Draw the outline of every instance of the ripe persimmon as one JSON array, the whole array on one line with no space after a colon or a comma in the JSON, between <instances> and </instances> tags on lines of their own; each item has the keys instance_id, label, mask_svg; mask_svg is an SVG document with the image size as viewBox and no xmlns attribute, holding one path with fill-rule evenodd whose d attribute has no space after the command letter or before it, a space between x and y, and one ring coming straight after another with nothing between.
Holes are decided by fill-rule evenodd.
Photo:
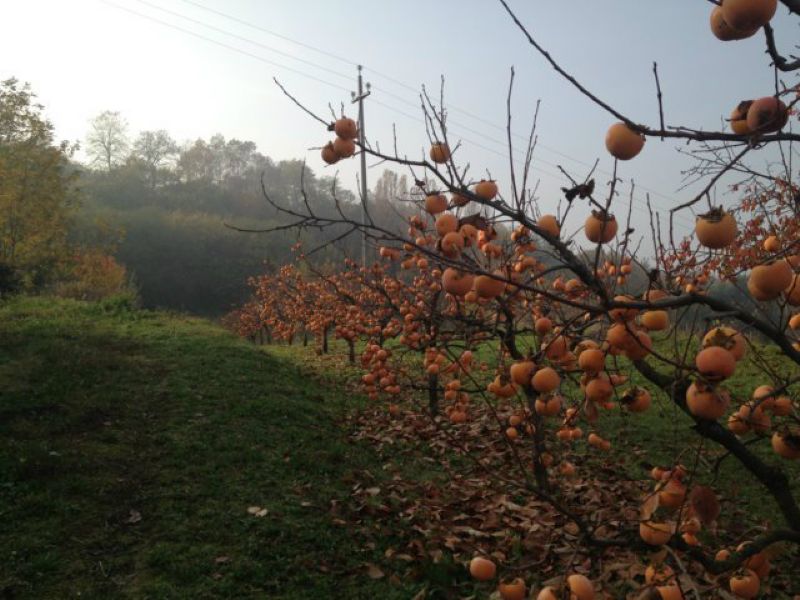
<instances>
[{"instance_id":1,"label":"ripe persimmon","mask_svg":"<svg viewBox=\"0 0 800 600\"><path fill-rule=\"evenodd\" d=\"M502 600L525 600L526 592L526 586L524 580L520 578L516 578L509 582L501 582L498 587L498 591Z\"/></svg>"},{"instance_id":2,"label":"ripe persimmon","mask_svg":"<svg viewBox=\"0 0 800 600\"><path fill-rule=\"evenodd\" d=\"M787 303L793 306L800 306L800 274L793 274L791 282L784 291L784 292ZM796 329L798 327L792 327ZM790 325L791 327L791 320Z\"/></svg>"},{"instance_id":3,"label":"ripe persimmon","mask_svg":"<svg viewBox=\"0 0 800 600\"><path fill-rule=\"evenodd\" d=\"M458 219L455 214L443 212L437 218L435 222L435 227L437 234L441 237L449 233L458 231Z\"/></svg>"},{"instance_id":4,"label":"ripe persimmon","mask_svg":"<svg viewBox=\"0 0 800 600\"><path fill-rule=\"evenodd\" d=\"M738 230L736 222L732 215L719 208L697 217L695 225L695 233L700 244L708 248L715 249L720 249L731 245L736 238Z\"/></svg>"},{"instance_id":5,"label":"ripe persimmon","mask_svg":"<svg viewBox=\"0 0 800 600\"><path fill-rule=\"evenodd\" d=\"M594 210L586 220L584 226L584 232L588 240L594 243L607 243L613 239L616 235L618 228L617 222L614 216L606 212Z\"/></svg>"},{"instance_id":6,"label":"ripe persimmon","mask_svg":"<svg viewBox=\"0 0 800 600\"><path fill-rule=\"evenodd\" d=\"M670 523L658 522L649 520L640 522L640 529L639 527L640 537L648 544L654 546L660 546L666 544L672 536L673 528Z\"/></svg>"},{"instance_id":7,"label":"ripe persimmon","mask_svg":"<svg viewBox=\"0 0 800 600\"><path fill-rule=\"evenodd\" d=\"M643 296L643 299L647 301L652 303L667 297L669 295L664 290L656 288L647 290Z\"/></svg>"},{"instance_id":8,"label":"ripe persimmon","mask_svg":"<svg viewBox=\"0 0 800 600\"><path fill-rule=\"evenodd\" d=\"M540 393L547 394L557 389L560 384L560 377L553 367L545 367L536 371L531 380L531 384L534 389Z\"/></svg>"},{"instance_id":9,"label":"ripe persimmon","mask_svg":"<svg viewBox=\"0 0 800 600\"><path fill-rule=\"evenodd\" d=\"M508 398L512 396L516 393L516 387L514 383L509 381L499 375L487 386L487 390L492 393L501 398Z\"/></svg>"},{"instance_id":10,"label":"ripe persimmon","mask_svg":"<svg viewBox=\"0 0 800 600\"><path fill-rule=\"evenodd\" d=\"M718 346L729 350L737 361L741 360L744 356L746 351L746 342L742 334L732 327L726 326L721 326L713 328L706 333L702 341L702 347L707 348L713 346Z\"/></svg>"},{"instance_id":11,"label":"ripe persimmon","mask_svg":"<svg viewBox=\"0 0 800 600\"><path fill-rule=\"evenodd\" d=\"M543 588L538 594L536 600L559 600L555 589L549 586Z\"/></svg>"},{"instance_id":12,"label":"ripe persimmon","mask_svg":"<svg viewBox=\"0 0 800 600\"><path fill-rule=\"evenodd\" d=\"M505 291L506 283L503 279L496 279L487 275L479 275L475 277L474 284L474 288L479 297L490 299L500 296ZM498 277L505 278L504 274L500 272L493 273Z\"/></svg>"},{"instance_id":13,"label":"ripe persimmon","mask_svg":"<svg viewBox=\"0 0 800 600\"><path fill-rule=\"evenodd\" d=\"M721 41L728 41L744 39L750 37L756 33L759 28L753 28L747 31L739 31L730 26L724 19L721 7L717 6L712 10L710 17L710 27L713 34Z\"/></svg>"},{"instance_id":14,"label":"ripe persimmon","mask_svg":"<svg viewBox=\"0 0 800 600\"><path fill-rule=\"evenodd\" d=\"M611 447L610 441L604 439L596 433L592 432L587 438L587 443L592 446L599 449L604 451L608 451Z\"/></svg>"},{"instance_id":15,"label":"ripe persimmon","mask_svg":"<svg viewBox=\"0 0 800 600\"><path fill-rule=\"evenodd\" d=\"M777 298L783 292L792 284L794 275L790 265L784 258L764 264L755 266L752 270L748 279L748 288L758 300L769 300Z\"/></svg>"},{"instance_id":16,"label":"ripe persimmon","mask_svg":"<svg viewBox=\"0 0 800 600\"><path fill-rule=\"evenodd\" d=\"M587 399L601 404L609 400L613 394L613 388L607 376L601 375L592 379L586 384L585 393Z\"/></svg>"},{"instance_id":17,"label":"ripe persimmon","mask_svg":"<svg viewBox=\"0 0 800 600\"><path fill-rule=\"evenodd\" d=\"M684 504L687 492L685 485L677 478L671 477L659 491L659 506L671 511L679 509Z\"/></svg>"},{"instance_id":18,"label":"ripe persimmon","mask_svg":"<svg viewBox=\"0 0 800 600\"><path fill-rule=\"evenodd\" d=\"M440 164L445 163L450 159L451 153L448 144L441 142L436 142L432 144L429 152L429 156L434 163Z\"/></svg>"},{"instance_id":19,"label":"ripe persimmon","mask_svg":"<svg viewBox=\"0 0 800 600\"><path fill-rule=\"evenodd\" d=\"M619 307L609 310L609 318L614 321L619 322L631 321L637 316L639 311L635 308ZM618 295L613 298L614 302L627 303L635 301L634 297L627 295Z\"/></svg>"},{"instance_id":20,"label":"ripe persimmon","mask_svg":"<svg viewBox=\"0 0 800 600\"><path fill-rule=\"evenodd\" d=\"M650 331L662 331L668 328L669 324L669 316L667 311L663 310L649 310L651 311L646 311L641 315L640 320L641 325Z\"/></svg>"},{"instance_id":21,"label":"ripe persimmon","mask_svg":"<svg viewBox=\"0 0 800 600\"><path fill-rule=\"evenodd\" d=\"M426 196L425 201L425 210L432 215L436 215L443 212L447 209L447 199L443 194L437 193L431 193Z\"/></svg>"},{"instance_id":22,"label":"ripe persimmon","mask_svg":"<svg viewBox=\"0 0 800 600\"><path fill-rule=\"evenodd\" d=\"M567 577L567 585L574 596L576 600L593 600L595 595L593 586L590 580L586 576L579 574L573 574Z\"/></svg>"},{"instance_id":23,"label":"ripe persimmon","mask_svg":"<svg viewBox=\"0 0 800 600\"><path fill-rule=\"evenodd\" d=\"M558 395L547 396L543 395L536 399L534 406L536 413L544 417L556 416L560 411L562 404L562 398Z\"/></svg>"},{"instance_id":24,"label":"ripe persimmon","mask_svg":"<svg viewBox=\"0 0 800 600\"><path fill-rule=\"evenodd\" d=\"M468 273L452 268L446 268L442 275L442 287L445 292L458 296L464 296L472 289L474 282L474 276Z\"/></svg>"},{"instance_id":25,"label":"ripe persimmon","mask_svg":"<svg viewBox=\"0 0 800 600\"><path fill-rule=\"evenodd\" d=\"M747 117L748 111L754 100L746 100L739 103L733 110L730 116L730 125L733 132L739 135L750 135L754 132L749 127L747 123Z\"/></svg>"},{"instance_id":26,"label":"ripe persimmon","mask_svg":"<svg viewBox=\"0 0 800 600\"><path fill-rule=\"evenodd\" d=\"M749 569L743 569L734 574L729 581L729 585L732 593L741 598L751 599L757 597L760 586L760 582L758 577L755 572Z\"/></svg>"},{"instance_id":27,"label":"ripe persimmon","mask_svg":"<svg viewBox=\"0 0 800 600\"><path fill-rule=\"evenodd\" d=\"M352 156L355 154L356 148L354 140L337 137L333 142L333 149L340 158L347 158Z\"/></svg>"},{"instance_id":28,"label":"ripe persimmon","mask_svg":"<svg viewBox=\"0 0 800 600\"><path fill-rule=\"evenodd\" d=\"M492 200L498 193L498 186L493 180L481 180L475 187L474 192L477 197L483 200L488 201Z\"/></svg>"},{"instance_id":29,"label":"ripe persimmon","mask_svg":"<svg viewBox=\"0 0 800 600\"><path fill-rule=\"evenodd\" d=\"M334 148L333 142L329 142L321 149L321 157L325 163L330 164L334 164L339 161L340 157L339 156Z\"/></svg>"},{"instance_id":30,"label":"ripe persimmon","mask_svg":"<svg viewBox=\"0 0 800 600\"><path fill-rule=\"evenodd\" d=\"M541 317L535 320L534 329L538 335L544 335L548 333L552 330L553 326L552 322L549 318L545 317Z\"/></svg>"},{"instance_id":31,"label":"ripe persimmon","mask_svg":"<svg viewBox=\"0 0 800 600\"><path fill-rule=\"evenodd\" d=\"M465 240L463 235L460 232L452 231L445 234L442 238L440 244L442 252L447 256L453 258L457 258L465 245Z\"/></svg>"},{"instance_id":32,"label":"ripe persimmon","mask_svg":"<svg viewBox=\"0 0 800 600\"><path fill-rule=\"evenodd\" d=\"M695 364L699 372L707 379L713 381L718 381L728 378L735 372L736 366L736 360L731 352L719 346L710 346L700 351L696 356Z\"/></svg>"},{"instance_id":33,"label":"ripe persimmon","mask_svg":"<svg viewBox=\"0 0 800 600\"><path fill-rule=\"evenodd\" d=\"M633 387L625 392L620 398L621 404L631 412L638 413L646 411L650 407L652 398L649 391L640 387Z\"/></svg>"},{"instance_id":34,"label":"ripe persimmon","mask_svg":"<svg viewBox=\"0 0 800 600\"><path fill-rule=\"evenodd\" d=\"M725 0L722 4L721 8L723 17L726 23L732 28L739 31L744 32L760 28L767 24L773 17L777 9L777 0Z\"/></svg>"},{"instance_id":35,"label":"ripe persimmon","mask_svg":"<svg viewBox=\"0 0 800 600\"><path fill-rule=\"evenodd\" d=\"M772 96L756 99L748 109L747 118L747 125L750 130L755 133L763 133L780 130L787 122L788 118L788 113L786 105L779 99Z\"/></svg>"},{"instance_id":36,"label":"ripe persimmon","mask_svg":"<svg viewBox=\"0 0 800 600\"><path fill-rule=\"evenodd\" d=\"M493 579L496 574L496 566L494 562L488 559L481 557L474 557L471 561L469 567L470 573L472 577L479 581L487 581Z\"/></svg>"},{"instance_id":37,"label":"ripe persimmon","mask_svg":"<svg viewBox=\"0 0 800 600\"><path fill-rule=\"evenodd\" d=\"M771 253L776 253L781 249L781 245L779 239L774 235L770 235L764 240L763 245L764 250Z\"/></svg>"},{"instance_id":38,"label":"ripe persimmon","mask_svg":"<svg viewBox=\"0 0 800 600\"><path fill-rule=\"evenodd\" d=\"M640 360L646 357L650 352L652 348L652 340L648 334L644 331L639 330L635 332L629 345L623 350L626 357L633 361Z\"/></svg>"},{"instance_id":39,"label":"ripe persimmon","mask_svg":"<svg viewBox=\"0 0 800 600\"><path fill-rule=\"evenodd\" d=\"M597 348L589 348L582 351L578 356L578 362L579 366L583 371L594 374L599 373L605 369L605 353L601 350Z\"/></svg>"},{"instance_id":40,"label":"ripe persimmon","mask_svg":"<svg viewBox=\"0 0 800 600\"><path fill-rule=\"evenodd\" d=\"M634 335L635 330L632 332L629 328L629 326L623 323L618 323L610 326L606 334L606 341L610 347L611 350L616 350L620 353L633 346L636 342Z\"/></svg>"},{"instance_id":41,"label":"ripe persimmon","mask_svg":"<svg viewBox=\"0 0 800 600\"><path fill-rule=\"evenodd\" d=\"M557 360L563 357L567 353L568 345L568 341L566 337L562 335L558 335L543 342L541 347L544 352L546 357L552 360Z\"/></svg>"},{"instance_id":42,"label":"ripe persimmon","mask_svg":"<svg viewBox=\"0 0 800 600\"><path fill-rule=\"evenodd\" d=\"M790 397L786 396L780 396L775 399L772 407L772 411L775 416L788 416L792 411L792 401Z\"/></svg>"},{"instance_id":43,"label":"ripe persimmon","mask_svg":"<svg viewBox=\"0 0 800 600\"><path fill-rule=\"evenodd\" d=\"M688 409L694 415L700 418L712 420L716 420L725 414L730 404L730 396L726 391L720 388L712 388L701 383L695 382L688 387L686 394L686 401Z\"/></svg>"},{"instance_id":44,"label":"ripe persimmon","mask_svg":"<svg viewBox=\"0 0 800 600\"><path fill-rule=\"evenodd\" d=\"M771 418L761 405L755 408L751 404L747 403L740 406L737 415L748 427L757 433L764 434L768 432L771 426Z\"/></svg>"},{"instance_id":45,"label":"ripe persimmon","mask_svg":"<svg viewBox=\"0 0 800 600\"><path fill-rule=\"evenodd\" d=\"M787 430L780 432L775 432L771 439L771 444L774 451L781 457L791 460L796 460L800 459L800 433L794 433Z\"/></svg>"},{"instance_id":46,"label":"ripe persimmon","mask_svg":"<svg viewBox=\"0 0 800 600\"><path fill-rule=\"evenodd\" d=\"M620 160L630 160L639 154L644 147L645 139L643 135L633 130L625 122L619 122L610 126L607 132L605 140L605 144L608 151L611 155Z\"/></svg>"},{"instance_id":47,"label":"ripe persimmon","mask_svg":"<svg viewBox=\"0 0 800 600\"><path fill-rule=\"evenodd\" d=\"M358 132L357 124L352 118L343 117L335 121L334 126L334 131L338 137L348 140L356 139Z\"/></svg>"},{"instance_id":48,"label":"ripe persimmon","mask_svg":"<svg viewBox=\"0 0 800 600\"><path fill-rule=\"evenodd\" d=\"M522 360L524 361L519 361L512 364L509 369L509 373L512 381L518 385L527 385L530 381L536 366L534 362L530 360Z\"/></svg>"},{"instance_id":49,"label":"ripe persimmon","mask_svg":"<svg viewBox=\"0 0 800 600\"><path fill-rule=\"evenodd\" d=\"M540 217L537 222L537 226L553 237L558 238L560 234L560 225L556 217L550 214L545 214Z\"/></svg>"}]
</instances>

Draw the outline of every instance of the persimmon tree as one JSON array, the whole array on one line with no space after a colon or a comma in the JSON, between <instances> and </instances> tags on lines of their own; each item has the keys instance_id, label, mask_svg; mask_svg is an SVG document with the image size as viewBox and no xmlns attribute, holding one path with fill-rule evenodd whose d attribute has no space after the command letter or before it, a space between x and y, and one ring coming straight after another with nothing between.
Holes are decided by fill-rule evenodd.
<instances>
[{"instance_id":1,"label":"persimmon tree","mask_svg":"<svg viewBox=\"0 0 800 600\"><path fill-rule=\"evenodd\" d=\"M367 236L380 255L378 264L360 266L347 259L338 273L320 273L309 261L316 249L300 250L305 272L291 267L256 280L255 301L240 313L245 332L266 325L276 338L289 339L304 327L324 343L329 330L348 342L351 358L357 341L362 343L363 388L374 401L385 400L396 418L426 390L427 412L452 443L485 467L464 436L493 436L505 448L503 468L486 469L494 482L548 503L575 529L573 559L564 563L562 580L539 591L539 599L595 597L591 570L577 570L574 555L597 557L618 548L651 562L641 592L647 597L670 599L713 595L752 598L765 588L778 545L796 556L800 540L800 505L788 468L800 459L800 416L796 399L800 377L800 219L800 192L791 171L798 134L792 132L799 87L781 82L780 73L797 73L800 61L782 56L770 24L778 8L800 17L800 2L790 0L727 0L710 7L710 32L726 43L762 33L776 73L776 88L753 100L733 99L727 130L668 126L655 67L659 111L655 126L638 124L583 85L547 52L504 0L498 1L537 53L611 119L605 145L615 160L613 177L605 188L595 183L594 169L580 176L563 171L570 182L555 214L542 214L531 180L536 118L520 169L511 161L506 190L492 180L475 179L459 160L459 143L449 135L444 100L421 95L428 136L425 156L413 157L383 150L371 140L360 146L354 121L343 116L330 123L284 92L336 137L321 148L322 158L330 165L360 152L408 170L418 186L410 200L419 208L402 236L366 217L365 223L351 219L334 193L335 215L270 203L299 230L332 227ZM632 423L656 402L684 414L697 441L676 448L672 463L652 467L652 481L616 498L616 519L601 518L581 503L574 481L582 476L602 488L626 479L612 468L589 472L588 453L607 457L616 443L604 424L610 411L628 412ZM688 175L701 190L662 214L649 204L651 249L647 249L631 226L633 193L620 177L653 139L686 141L695 163ZM779 516L770 528L753 523L746 538L734 539L719 528L720 506L714 476L722 461L733 462L770 497ZM470 562L470 573L478 580L493 580L504 568L483 555ZM726 384L744 362L757 370L745 397ZM505 599L526 597L525 581L515 577L500 582L499 593ZM729 186L733 200L724 206L712 206L712 190ZM685 213L695 217L695 231L681 236L675 217ZM766 171L751 161L757 155L775 157ZM509 123L514 75L512 70L508 97Z\"/></svg>"}]
</instances>

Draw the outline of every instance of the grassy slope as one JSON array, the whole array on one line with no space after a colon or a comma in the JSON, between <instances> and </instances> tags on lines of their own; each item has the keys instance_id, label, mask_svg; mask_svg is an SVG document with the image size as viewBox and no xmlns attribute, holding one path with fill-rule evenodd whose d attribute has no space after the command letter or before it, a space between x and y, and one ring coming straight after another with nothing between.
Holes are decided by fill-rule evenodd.
<instances>
[{"instance_id":1,"label":"grassy slope","mask_svg":"<svg viewBox=\"0 0 800 600\"><path fill-rule=\"evenodd\" d=\"M265 354L204 321L155 313L131 312L122 307L40 299L19 299L0 305L0 445L0 596L18 598L114 597L409 598L414 591L364 577L364 562L378 560L382 549L364 550L352 532L331 524L330 500L346 497L355 470L368 469L380 478L380 462L371 452L347 443L336 423L346 398L303 377L291 363ZM268 508L269 514L261 519L245 512L250 504Z\"/></svg>"}]
</instances>

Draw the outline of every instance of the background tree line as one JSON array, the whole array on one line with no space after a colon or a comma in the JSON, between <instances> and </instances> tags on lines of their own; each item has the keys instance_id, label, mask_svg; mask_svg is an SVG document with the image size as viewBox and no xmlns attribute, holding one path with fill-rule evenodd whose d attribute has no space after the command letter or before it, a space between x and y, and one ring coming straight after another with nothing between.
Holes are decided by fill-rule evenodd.
<instances>
[{"instance_id":1,"label":"background tree line","mask_svg":"<svg viewBox=\"0 0 800 600\"><path fill-rule=\"evenodd\" d=\"M76 145L55 140L53 124L43 115L43 108L29 86L13 78L0 82L0 297L16 292L54 291L62 295L90 299L123 292L128 286L126 271L109 253L114 245L101 229L94 230L91 245L84 240L72 240L70 235L75 225L80 199L79 184L80 174L72 160Z\"/></svg>"},{"instance_id":2,"label":"background tree line","mask_svg":"<svg viewBox=\"0 0 800 600\"><path fill-rule=\"evenodd\" d=\"M55 141L54 130L29 87L8 79L0 90L0 290L53 290L73 297L92 298L130 289L131 278L145 306L170 308L218 317L249 298L248 277L268 272L292 259L292 245L298 241L296 233L265 235L238 232L225 224L255 230L271 228L288 221L265 200L261 185L278 205L295 209L302 209L303 195L318 214L334 214L333 178L315 174L299 160L275 161L259 152L254 142L215 136L179 144L166 130L143 131L132 137L122 115L107 111L92 119L86 138L87 165L74 160L77 145ZM387 169L378 179L370 195L369 210L373 220L402 234L411 205L399 201L410 196L407 178ZM343 255L360 257L359 236L349 236L315 255L315 264L337 263ZM347 213L359 220L360 204L351 192L337 188L336 195ZM299 234L314 240L306 248L340 235L344 230L331 228ZM719 284L710 291L746 303L748 297L729 284Z\"/></svg>"},{"instance_id":3,"label":"background tree line","mask_svg":"<svg viewBox=\"0 0 800 600\"><path fill-rule=\"evenodd\" d=\"M165 130L143 131L132 137L121 114L106 111L93 119L86 137L89 163L81 170L80 179L83 200L75 233L76 239L86 239L100 222L121 232L115 256L133 275L145 306L171 308L215 316L223 314L246 299L250 292L246 279L292 260L291 246L298 241L296 233L270 236L237 231L226 225L247 229L266 229L288 221L265 200L261 182L272 200L284 207L300 209L304 194L311 207L321 215L334 214L333 178L316 174L299 160L274 161L258 151L255 142L224 138L221 134L180 144ZM391 201L408 194L406 178L387 170L379 179L369 200L372 217L389 227L405 227ZM342 255L359 256L359 239L353 235L324 250L315 259L320 265L340 259ZM361 214L358 199L348 190L336 189L336 196L346 211L354 215ZM309 232L317 244L341 233L341 231Z\"/></svg>"},{"instance_id":4,"label":"background tree line","mask_svg":"<svg viewBox=\"0 0 800 600\"><path fill-rule=\"evenodd\" d=\"M131 136L126 120L117 112L105 111L90 122L85 141L86 165L76 161L77 144L55 141L54 128L29 85L11 79L0 83L0 295L19 290L26 293L51 292L82 298L93 298L129 290L131 279L145 306L170 308L214 316L226 312L249 296L248 278L291 260L297 233L270 236L239 232L227 225L257 231L287 222L264 198L261 181L271 198L282 206L298 209L305 200L322 216L335 211L333 178L316 175L299 160L274 161L258 151L255 142L215 136L179 144L166 130L143 131ZM405 178L388 171L381 176L369 203L372 216L389 227L405 227L389 200L409 193ZM343 253L357 256L359 240L354 236L338 242L317 255L317 265L340 259ZM360 215L360 204L350 191L338 189L334 192L345 212ZM315 242L323 242L341 231L309 232Z\"/></svg>"}]
</instances>

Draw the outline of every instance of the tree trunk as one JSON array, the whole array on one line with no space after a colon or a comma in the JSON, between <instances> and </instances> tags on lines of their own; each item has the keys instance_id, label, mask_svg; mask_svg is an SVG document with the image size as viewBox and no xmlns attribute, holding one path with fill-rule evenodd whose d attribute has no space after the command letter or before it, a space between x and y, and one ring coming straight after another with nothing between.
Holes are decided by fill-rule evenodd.
<instances>
[{"instance_id":1,"label":"tree trunk","mask_svg":"<svg viewBox=\"0 0 800 600\"><path fill-rule=\"evenodd\" d=\"M538 487L546 492L550 492L550 486L547 474L547 469L542 461L542 456L546 450L544 434L544 428L541 416L535 410L535 402L537 395L531 386L525 386L525 392L531 417L529 417L534 428L533 437L533 445L532 454L535 479Z\"/></svg>"},{"instance_id":2,"label":"tree trunk","mask_svg":"<svg viewBox=\"0 0 800 600\"><path fill-rule=\"evenodd\" d=\"M431 417L436 417L439 413L438 384L438 374L429 374L428 379L428 392L429 410Z\"/></svg>"},{"instance_id":3,"label":"tree trunk","mask_svg":"<svg viewBox=\"0 0 800 600\"><path fill-rule=\"evenodd\" d=\"M355 363L355 344L353 339L347 339L348 347L348 357L350 365Z\"/></svg>"}]
</instances>

